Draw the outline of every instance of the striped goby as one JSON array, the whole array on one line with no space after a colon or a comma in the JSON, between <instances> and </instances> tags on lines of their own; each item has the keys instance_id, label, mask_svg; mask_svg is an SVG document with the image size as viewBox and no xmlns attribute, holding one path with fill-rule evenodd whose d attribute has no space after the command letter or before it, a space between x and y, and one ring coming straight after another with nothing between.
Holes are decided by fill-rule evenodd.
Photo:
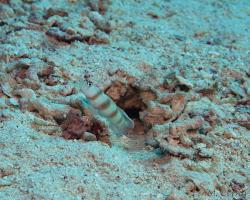
<instances>
[{"instance_id":1,"label":"striped goby","mask_svg":"<svg viewBox=\"0 0 250 200\"><path fill-rule=\"evenodd\" d=\"M99 111L101 115L108 119L116 128L121 131L125 131L128 129L134 128L134 124L133 120L129 118L127 114L120 108L117 106L115 102L100 89L98 87L91 85L92 86L84 85L81 89L81 90L85 95L87 99L94 108Z\"/></svg>"}]
</instances>

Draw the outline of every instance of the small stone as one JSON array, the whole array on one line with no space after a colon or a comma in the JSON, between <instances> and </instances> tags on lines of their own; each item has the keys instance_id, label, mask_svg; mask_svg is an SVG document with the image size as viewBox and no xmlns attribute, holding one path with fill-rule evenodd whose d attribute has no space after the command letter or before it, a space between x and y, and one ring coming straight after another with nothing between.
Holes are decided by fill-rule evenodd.
<instances>
[{"instance_id":1,"label":"small stone","mask_svg":"<svg viewBox=\"0 0 250 200\"><path fill-rule=\"evenodd\" d=\"M148 138L147 140L146 138L145 144L155 148L158 148L159 147L159 143L153 138Z\"/></svg>"},{"instance_id":2,"label":"small stone","mask_svg":"<svg viewBox=\"0 0 250 200\"><path fill-rule=\"evenodd\" d=\"M111 30L110 24L108 23L102 15L95 11L91 11L93 12L90 12L89 17L94 24L95 24L97 28L105 32L110 32Z\"/></svg>"},{"instance_id":3,"label":"small stone","mask_svg":"<svg viewBox=\"0 0 250 200\"><path fill-rule=\"evenodd\" d=\"M82 137L85 141L96 141L97 139L95 134L94 136L94 134L89 132L85 132Z\"/></svg>"},{"instance_id":4,"label":"small stone","mask_svg":"<svg viewBox=\"0 0 250 200\"><path fill-rule=\"evenodd\" d=\"M133 182L136 184L141 184L143 181L142 177L138 176L136 176Z\"/></svg>"},{"instance_id":5,"label":"small stone","mask_svg":"<svg viewBox=\"0 0 250 200\"><path fill-rule=\"evenodd\" d=\"M206 145L207 144L201 143L198 144L193 147L197 150L198 155L200 155L202 157L206 158L210 158L214 156L214 152L210 149L207 148Z\"/></svg>"},{"instance_id":6,"label":"small stone","mask_svg":"<svg viewBox=\"0 0 250 200\"><path fill-rule=\"evenodd\" d=\"M150 126L158 124L163 124L167 122L172 116L172 112L170 107L169 105L165 105L153 102L154 101L149 101L147 104L147 110L140 112L140 119L144 121L144 123L145 123Z\"/></svg>"},{"instance_id":7,"label":"small stone","mask_svg":"<svg viewBox=\"0 0 250 200\"><path fill-rule=\"evenodd\" d=\"M7 96L10 97L12 96L11 91L12 91L11 84L10 86L9 82L5 82L0 84L2 92Z\"/></svg>"},{"instance_id":8,"label":"small stone","mask_svg":"<svg viewBox=\"0 0 250 200\"><path fill-rule=\"evenodd\" d=\"M241 87L240 86L240 85L236 83L232 83L229 87L230 89L233 93L242 97L246 97L246 94L243 88Z\"/></svg>"},{"instance_id":9,"label":"small stone","mask_svg":"<svg viewBox=\"0 0 250 200\"><path fill-rule=\"evenodd\" d=\"M19 106L18 100L15 98L10 98L8 102L10 105L18 107L16 106Z\"/></svg>"},{"instance_id":10,"label":"small stone","mask_svg":"<svg viewBox=\"0 0 250 200\"><path fill-rule=\"evenodd\" d=\"M214 156L214 152L210 149L206 148L202 148L198 150L200 151L198 153L201 157L208 158L212 158Z\"/></svg>"},{"instance_id":11,"label":"small stone","mask_svg":"<svg viewBox=\"0 0 250 200\"><path fill-rule=\"evenodd\" d=\"M227 139L238 139L240 136L232 129L228 129L224 131L223 134L224 138Z\"/></svg>"},{"instance_id":12,"label":"small stone","mask_svg":"<svg viewBox=\"0 0 250 200\"><path fill-rule=\"evenodd\" d=\"M34 90L33 90L29 88L24 88L16 90L12 93L15 95L21 96L23 98L31 98L35 99L36 98L36 94L35 94Z\"/></svg>"},{"instance_id":13,"label":"small stone","mask_svg":"<svg viewBox=\"0 0 250 200\"><path fill-rule=\"evenodd\" d=\"M213 179L211 177L208 173L202 172L203 173L197 172L185 172L185 174L182 174L186 177L186 181L189 182L191 182L198 188L201 194L210 195L214 192L215 188Z\"/></svg>"},{"instance_id":14,"label":"small stone","mask_svg":"<svg viewBox=\"0 0 250 200\"><path fill-rule=\"evenodd\" d=\"M184 85L188 87L190 89L194 88L193 87L193 84L188 80L182 77L177 75L176 78L179 82L179 83Z\"/></svg>"}]
</instances>

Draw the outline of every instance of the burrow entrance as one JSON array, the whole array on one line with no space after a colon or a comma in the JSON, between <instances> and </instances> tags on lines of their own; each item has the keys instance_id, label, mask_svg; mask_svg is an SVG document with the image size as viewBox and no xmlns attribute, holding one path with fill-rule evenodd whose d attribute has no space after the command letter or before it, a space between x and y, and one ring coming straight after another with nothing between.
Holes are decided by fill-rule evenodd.
<instances>
[{"instance_id":1,"label":"burrow entrance","mask_svg":"<svg viewBox=\"0 0 250 200\"><path fill-rule=\"evenodd\" d=\"M136 150L141 149L145 147L146 135L149 130L150 130L151 126L144 122L141 115L147 108L147 102L155 100L157 97L153 91L149 90L143 90L138 87L118 81L114 81L110 86L105 89L105 93L110 97L111 97L116 104L127 113L128 116L134 121L135 125L133 129L128 131L128 133L123 137L127 138L125 147L129 150Z\"/></svg>"}]
</instances>

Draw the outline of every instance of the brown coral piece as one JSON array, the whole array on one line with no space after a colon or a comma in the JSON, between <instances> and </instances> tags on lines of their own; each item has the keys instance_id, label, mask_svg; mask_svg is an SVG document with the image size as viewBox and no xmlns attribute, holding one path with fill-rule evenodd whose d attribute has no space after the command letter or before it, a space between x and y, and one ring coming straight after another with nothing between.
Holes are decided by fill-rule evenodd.
<instances>
[{"instance_id":1,"label":"brown coral piece","mask_svg":"<svg viewBox=\"0 0 250 200\"><path fill-rule=\"evenodd\" d=\"M152 101L151 101L147 103L147 109L142 112L140 112L140 119L148 126L150 126L158 124L163 124L167 122L172 116L172 111L169 106L157 103L155 103Z\"/></svg>"},{"instance_id":2,"label":"brown coral piece","mask_svg":"<svg viewBox=\"0 0 250 200\"><path fill-rule=\"evenodd\" d=\"M237 181L233 179L230 185L233 191L236 192L240 192L244 190L245 188L245 184L243 183L237 182Z\"/></svg>"},{"instance_id":3,"label":"brown coral piece","mask_svg":"<svg viewBox=\"0 0 250 200\"><path fill-rule=\"evenodd\" d=\"M127 91L126 85L123 83L119 81L114 81L110 87L106 90L106 94L110 97L115 101L117 101L123 97Z\"/></svg>"},{"instance_id":4,"label":"brown coral piece","mask_svg":"<svg viewBox=\"0 0 250 200\"><path fill-rule=\"evenodd\" d=\"M135 82L136 80L136 78L130 75L126 72L122 70L118 69L119 70L109 70L109 72L108 72L110 76L115 77L115 79L121 79L126 81L126 83L131 84Z\"/></svg>"},{"instance_id":5,"label":"brown coral piece","mask_svg":"<svg viewBox=\"0 0 250 200\"><path fill-rule=\"evenodd\" d=\"M39 72L38 75L41 77L47 77L51 75L54 71L54 67L53 66L50 66L46 67Z\"/></svg>"},{"instance_id":6,"label":"brown coral piece","mask_svg":"<svg viewBox=\"0 0 250 200\"><path fill-rule=\"evenodd\" d=\"M170 105L172 110L173 114L171 121L179 117L179 116L183 111L185 107L187 102L187 98L185 94L186 93L180 92L175 92L177 93L169 94L165 95L161 97L159 101L161 104L165 104Z\"/></svg>"},{"instance_id":7,"label":"brown coral piece","mask_svg":"<svg viewBox=\"0 0 250 200\"><path fill-rule=\"evenodd\" d=\"M43 97L41 97L36 99L24 98L19 99L19 102L22 110L23 109L28 110L28 111L36 113L45 119L50 119L54 120L59 121L63 120L66 114L70 110L70 106L62 104L58 104L51 101Z\"/></svg>"},{"instance_id":8,"label":"brown coral piece","mask_svg":"<svg viewBox=\"0 0 250 200\"><path fill-rule=\"evenodd\" d=\"M98 121L93 119L92 122L91 129L90 127L91 132L95 133L99 135L105 135L107 132L107 130L103 123L102 123Z\"/></svg>"},{"instance_id":9,"label":"brown coral piece","mask_svg":"<svg viewBox=\"0 0 250 200\"><path fill-rule=\"evenodd\" d=\"M46 35L48 35L50 40L52 38L59 42L62 42L66 44L69 44L76 41L85 42L90 45L97 44L108 44L109 42L108 35L111 31L111 27L108 21L101 15L99 13L94 11L89 13L88 16L80 16L79 18L72 15L68 15L65 11L59 10L49 9L46 16L49 26L48 30L46 31ZM68 22L72 20L73 24Z\"/></svg>"},{"instance_id":10,"label":"brown coral piece","mask_svg":"<svg viewBox=\"0 0 250 200\"><path fill-rule=\"evenodd\" d=\"M4 92L3 94L2 90L0 90L0 98L4 96Z\"/></svg>"},{"instance_id":11,"label":"brown coral piece","mask_svg":"<svg viewBox=\"0 0 250 200\"><path fill-rule=\"evenodd\" d=\"M62 136L66 139L81 139L85 141L92 141L99 140L106 143L109 143L108 134L107 129L104 124L88 116L82 116L81 111L76 109L71 109L68 113L65 120L60 124L61 127L63 131L63 135Z\"/></svg>"},{"instance_id":12,"label":"brown coral piece","mask_svg":"<svg viewBox=\"0 0 250 200\"><path fill-rule=\"evenodd\" d=\"M42 60L35 58L22 58L17 61L10 63L6 70L9 74L10 73L13 78L15 78L16 82L21 84L29 88L35 89L35 90L41 87L41 82L45 82L45 84L50 85L54 85L58 83L58 80L56 80L51 76L54 72L54 70L53 66L48 65Z\"/></svg>"},{"instance_id":13,"label":"brown coral piece","mask_svg":"<svg viewBox=\"0 0 250 200\"><path fill-rule=\"evenodd\" d=\"M100 44L109 44L109 40L106 38L99 38L95 36L91 36L93 37L88 37L90 38L86 39L86 41L89 45Z\"/></svg>"},{"instance_id":14,"label":"brown coral piece","mask_svg":"<svg viewBox=\"0 0 250 200\"><path fill-rule=\"evenodd\" d=\"M38 73L39 78L43 81L46 85L51 86L57 85L58 81L59 80L57 80L52 76L54 72L54 67L52 66L49 66L45 67L39 72Z\"/></svg>"},{"instance_id":15,"label":"brown coral piece","mask_svg":"<svg viewBox=\"0 0 250 200\"><path fill-rule=\"evenodd\" d=\"M4 3L7 4L11 1L9 0L0 0L0 3Z\"/></svg>"},{"instance_id":16,"label":"brown coral piece","mask_svg":"<svg viewBox=\"0 0 250 200\"><path fill-rule=\"evenodd\" d=\"M106 8L105 8L103 0L98 0L99 13L100 12L103 16L105 14L106 10Z\"/></svg>"},{"instance_id":17,"label":"brown coral piece","mask_svg":"<svg viewBox=\"0 0 250 200\"><path fill-rule=\"evenodd\" d=\"M21 88L23 89L18 89L13 91L13 95L18 96L16 97L26 98L35 99L36 97L36 93L34 92L35 91L29 88Z\"/></svg>"},{"instance_id":18,"label":"brown coral piece","mask_svg":"<svg viewBox=\"0 0 250 200\"><path fill-rule=\"evenodd\" d=\"M166 78L164 82L163 87L167 89L172 92L179 91L177 90L187 92L193 88L193 84L187 79L186 79L179 74L179 72L174 72L166 76Z\"/></svg>"},{"instance_id":19,"label":"brown coral piece","mask_svg":"<svg viewBox=\"0 0 250 200\"><path fill-rule=\"evenodd\" d=\"M250 98L248 97L246 98L240 99L237 103L237 105L250 105Z\"/></svg>"},{"instance_id":20,"label":"brown coral piece","mask_svg":"<svg viewBox=\"0 0 250 200\"><path fill-rule=\"evenodd\" d=\"M179 120L174 123L170 126L170 134L174 136L180 135L184 133L192 130L196 130L201 127L202 123L203 123L203 119L200 117L194 117L196 118L185 120Z\"/></svg>"},{"instance_id":21,"label":"brown coral piece","mask_svg":"<svg viewBox=\"0 0 250 200\"><path fill-rule=\"evenodd\" d=\"M23 79L27 77L27 69L25 68L24 68L20 69L20 70L16 72L15 76L18 78Z\"/></svg>"},{"instance_id":22,"label":"brown coral piece","mask_svg":"<svg viewBox=\"0 0 250 200\"><path fill-rule=\"evenodd\" d=\"M51 28L45 33L49 36L55 39L60 42L70 43L76 41L81 41L81 42L85 41L85 38L84 38L78 34L71 35L61 30L59 30L61 29L57 27L53 27Z\"/></svg>"},{"instance_id":23,"label":"brown coral piece","mask_svg":"<svg viewBox=\"0 0 250 200\"><path fill-rule=\"evenodd\" d=\"M176 121L157 126L153 126L153 128L148 132L155 137L154 138L159 144L154 146L158 147L158 145L163 153L167 153L174 156L187 158L194 159L195 155L199 153L199 148L195 149L194 146L203 143L202 145L203 149L211 144L210 143L205 136L197 133L197 132L202 126L204 121L202 117L198 116L191 119L179 119Z\"/></svg>"},{"instance_id":24,"label":"brown coral piece","mask_svg":"<svg viewBox=\"0 0 250 200\"><path fill-rule=\"evenodd\" d=\"M89 131L91 126L91 121L89 117L85 116L81 116L81 112L80 111L75 109L71 109L68 113L66 117L66 120L62 122L61 127L63 131L63 137L66 139L80 139L88 129Z\"/></svg>"},{"instance_id":25,"label":"brown coral piece","mask_svg":"<svg viewBox=\"0 0 250 200\"><path fill-rule=\"evenodd\" d=\"M46 12L46 14L44 16L45 19L48 19L53 16L56 15L63 17L67 17L68 15L68 14L65 10L61 9L49 8Z\"/></svg>"}]
</instances>

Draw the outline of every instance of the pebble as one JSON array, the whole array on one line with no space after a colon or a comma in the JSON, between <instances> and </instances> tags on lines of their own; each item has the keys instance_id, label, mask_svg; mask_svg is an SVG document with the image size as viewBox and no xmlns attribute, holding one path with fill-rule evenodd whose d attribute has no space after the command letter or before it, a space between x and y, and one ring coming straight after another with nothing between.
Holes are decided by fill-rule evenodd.
<instances>
[{"instance_id":1,"label":"pebble","mask_svg":"<svg viewBox=\"0 0 250 200\"><path fill-rule=\"evenodd\" d=\"M19 106L19 103L17 99L15 98L10 98L8 102L10 105L17 107Z\"/></svg>"},{"instance_id":2,"label":"pebble","mask_svg":"<svg viewBox=\"0 0 250 200\"><path fill-rule=\"evenodd\" d=\"M83 135L84 140L89 141L96 141L97 139L95 134L94 136L94 134L89 132L85 132Z\"/></svg>"}]
</instances>

